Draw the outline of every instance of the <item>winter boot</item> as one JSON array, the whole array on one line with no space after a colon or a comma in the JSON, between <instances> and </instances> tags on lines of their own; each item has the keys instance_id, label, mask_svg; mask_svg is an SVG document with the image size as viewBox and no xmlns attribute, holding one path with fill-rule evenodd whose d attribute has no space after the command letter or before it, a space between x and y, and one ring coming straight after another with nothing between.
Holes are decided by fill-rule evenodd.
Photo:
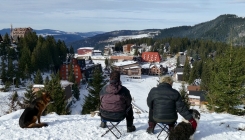
<instances>
[{"instance_id":1,"label":"winter boot","mask_svg":"<svg viewBox=\"0 0 245 140\"><path fill-rule=\"evenodd\" d=\"M156 125L156 123L152 122L148 122L149 126L146 131L146 132L150 134L154 134L154 129Z\"/></svg>"},{"instance_id":2,"label":"winter boot","mask_svg":"<svg viewBox=\"0 0 245 140\"><path fill-rule=\"evenodd\" d=\"M133 121L127 121L127 132L132 132L136 131L136 127L133 125Z\"/></svg>"},{"instance_id":3,"label":"winter boot","mask_svg":"<svg viewBox=\"0 0 245 140\"><path fill-rule=\"evenodd\" d=\"M106 128L107 125L106 122L101 121L100 127L102 128Z\"/></svg>"}]
</instances>

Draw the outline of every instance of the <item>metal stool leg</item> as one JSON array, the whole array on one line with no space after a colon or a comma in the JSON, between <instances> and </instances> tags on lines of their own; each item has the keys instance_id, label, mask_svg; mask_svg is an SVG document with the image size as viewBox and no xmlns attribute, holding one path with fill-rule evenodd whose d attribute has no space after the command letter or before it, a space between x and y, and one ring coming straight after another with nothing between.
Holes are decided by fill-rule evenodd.
<instances>
[{"instance_id":1,"label":"metal stool leg","mask_svg":"<svg viewBox=\"0 0 245 140\"><path fill-rule=\"evenodd\" d=\"M106 125L108 129L105 133L100 136L102 137L110 131L118 140L120 138L122 134L121 133L117 128L116 126L121 122L117 122L115 125L111 122L109 123L113 126L111 127L110 127L107 125ZM112 130L114 127L120 135L118 137Z\"/></svg>"},{"instance_id":2,"label":"metal stool leg","mask_svg":"<svg viewBox=\"0 0 245 140\"><path fill-rule=\"evenodd\" d=\"M165 140L169 137L169 130L166 124L162 124L162 127L161 124L157 123L157 124L161 129L161 130L157 137L157 139L164 130L167 134L167 137L166 135Z\"/></svg>"}]
</instances>

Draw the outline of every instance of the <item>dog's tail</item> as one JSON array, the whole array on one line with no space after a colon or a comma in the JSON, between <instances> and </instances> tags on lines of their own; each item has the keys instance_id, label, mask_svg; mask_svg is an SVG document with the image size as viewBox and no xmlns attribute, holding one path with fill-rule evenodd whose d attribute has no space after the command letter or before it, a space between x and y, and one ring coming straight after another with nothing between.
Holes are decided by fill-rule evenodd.
<instances>
[{"instance_id":1,"label":"dog's tail","mask_svg":"<svg viewBox=\"0 0 245 140\"><path fill-rule=\"evenodd\" d=\"M25 128L39 128L48 126L48 124L46 123L40 123L36 124L38 123L33 123L29 125Z\"/></svg>"}]
</instances>

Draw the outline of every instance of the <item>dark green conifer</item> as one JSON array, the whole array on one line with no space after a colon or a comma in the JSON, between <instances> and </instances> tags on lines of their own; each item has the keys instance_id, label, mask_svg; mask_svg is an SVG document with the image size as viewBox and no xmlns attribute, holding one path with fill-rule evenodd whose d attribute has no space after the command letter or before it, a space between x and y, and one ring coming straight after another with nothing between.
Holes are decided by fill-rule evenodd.
<instances>
[{"instance_id":1,"label":"dark green conifer","mask_svg":"<svg viewBox=\"0 0 245 140\"><path fill-rule=\"evenodd\" d=\"M98 110L99 108L100 102L99 93L104 85L105 85L104 79L102 73L102 71L98 68L96 68L93 73L92 80L92 82L89 82L89 86L88 89L89 93L86 97L85 95L84 103L83 107L82 114L88 114L92 111Z\"/></svg>"},{"instance_id":2,"label":"dark green conifer","mask_svg":"<svg viewBox=\"0 0 245 140\"><path fill-rule=\"evenodd\" d=\"M52 79L46 84L45 85L45 90L50 93L52 98L53 98L54 102L55 103L50 104L47 108L47 113L51 112L55 112L60 115L63 115L70 114L70 112L68 104L66 99L65 92L61 86L60 82L59 73L55 74L57 75L52 74L51 77Z\"/></svg>"}]
</instances>

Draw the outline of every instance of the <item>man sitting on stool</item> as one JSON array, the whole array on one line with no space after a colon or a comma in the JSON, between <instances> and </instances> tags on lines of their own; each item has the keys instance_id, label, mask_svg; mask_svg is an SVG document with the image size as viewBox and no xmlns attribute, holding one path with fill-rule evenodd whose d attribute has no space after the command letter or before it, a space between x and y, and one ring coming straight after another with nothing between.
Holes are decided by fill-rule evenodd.
<instances>
[{"instance_id":1,"label":"man sitting on stool","mask_svg":"<svg viewBox=\"0 0 245 140\"><path fill-rule=\"evenodd\" d=\"M131 102L132 102L132 98L130 94L130 91L125 87L121 85L120 76L120 72L116 71L112 71L110 75L110 79L109 84L105 85L100 92L100 103L101 101L100 108L100 113L102 118L106 118L112 120L123 120L126 116L127 128L127 132L132 132L136 130L135 126L133 124L133 119L134 119L132 107ZM102 121L100 127L104 128L106 127L106 123Z\"/></svg>"},{"instance_id":2,"label":"man sitting on stool","mask_svg":"<svg viewBox=\"0 0 245 140\"><path fill-rule=\"evenodd\" d=\"M154 133L154 129L156 125L157 122L161 122L166 124L168 125L170 130L174 128L176 121L178 118L177 112L183 117L191 123L194 130L196 129L197 125L196 121L193 119L192 114L189 110L185 103L182 99L180 93L176 90L172 88L173 83L173 79L169 76L161 76L159 80L159 84L157 87L153 87L150 91L147 98L147 104L149 108L149 120L148 122L149 126L146 131L148 132L146 133L152 134Z\"/></svg>"}]
</instances>

